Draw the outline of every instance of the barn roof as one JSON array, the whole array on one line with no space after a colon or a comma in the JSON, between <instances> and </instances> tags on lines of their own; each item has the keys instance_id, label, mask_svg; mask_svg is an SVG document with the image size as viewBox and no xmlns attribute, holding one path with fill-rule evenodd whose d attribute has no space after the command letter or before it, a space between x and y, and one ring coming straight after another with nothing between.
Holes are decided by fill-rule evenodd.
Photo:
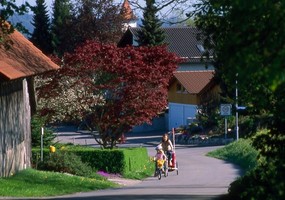
<instances>
[{"instance_id":1,"label":"barn roof","mask_svg":"<svg viewBox=\"0 0 285 200\"><path fill-rule=\"evenodd\" d=\"M5 48L4 45L0 45L0 78L6 80L12 80L16 79L35 75L43 73L52 70L58 69L60 67L54 63L27 39L19 32L16 29L12 34L8 35L6 41L10 41L11 43L8 48Z\"/></svg>"},{"instance_id":2,"label":"barn roof","mask_svg":"<svg viewBox=\"0 0 285 200\"><path fill-rule=\"evenodd\" d=\"M198 94L208 85L210 81L214 76L214 70L203 70L201 71L178 71L174 72L174 76L187 91L191 94Z\"/></svg>"}]
</instances>

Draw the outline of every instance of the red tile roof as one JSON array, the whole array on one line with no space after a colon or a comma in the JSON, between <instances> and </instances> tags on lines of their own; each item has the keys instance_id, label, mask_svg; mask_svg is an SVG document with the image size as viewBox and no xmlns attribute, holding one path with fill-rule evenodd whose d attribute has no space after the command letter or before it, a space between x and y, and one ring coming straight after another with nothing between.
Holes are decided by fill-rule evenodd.
<instances>
[{"instance_id":1,"label":"red tile roof","mask_svg":"<svg viewBox=\"0 0 285 200\"><path fill-rule=\"evenodd\" d=\"M200 71L178 71L174 72L174 76L187 91L191 94L199 94L202 90L210 81L214 76L214 70L202 70Z\"/></svg>"},{"instance_id":2,"label":"red tile roof","mask_svg":"<svg viewBox=\"0 0 285 200\"><path fill-rule=\"evenodd\" d=\"M0 77L5 78L3 79L11 80L43 73L47 71L54 70L60 67L53 62L37 48L27 39L19 32L16 29L13 33L6 37L8 41L9 39L12 43L7 50L3 45L0 45Z\"/></svg>"}]
</instances>

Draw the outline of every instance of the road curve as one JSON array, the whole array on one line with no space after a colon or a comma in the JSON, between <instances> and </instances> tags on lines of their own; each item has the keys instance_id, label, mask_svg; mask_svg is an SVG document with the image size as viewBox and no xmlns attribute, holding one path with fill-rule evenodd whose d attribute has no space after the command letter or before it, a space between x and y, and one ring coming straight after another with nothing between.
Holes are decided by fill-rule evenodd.
<instances>
[{"instance_id":1,"label":"road curve","mask_svg":"<svg viewBox=\"0 0 285 200\"><path fill-rule=\"evenodd\" d=\"M162 177L161 181L154 177L150 177L140 182L126 186L121 188L104 190L85 193L80 193L53 198L45 198L48 199L67 199L71 200L76 199L88 200L95 199L105 200L114 199L122 199L126 200L130 199L134 200L147 199L195 199L199 200L214 199L228 192L229 184L239 176L240 176L240 170L232 164L220 160L205 156L206 153L220 147L198 147L194 148L180 145L176 147L176 151L178 164L178 176L177 174L177 170L169 173L169 177ZM151 154L154 148L149 148L150 154Z\"/></svg>"},{"instance_id":2,"label":"road curve","mask_svg":"<svg viewBox=\"0 0 285 200\"><path fill-rule=\"evenodd\" d=\"M221 195L226 194L229 186L229 184L242 174L238 167L224 161L206 156L206 153L215 149L220 148L220 146L210 147L195 147L187 145L176 145L176 152L178 164L178 170L169 173L169 177L164 177L160 180L155 177L150 177L142 181L133 182L120 188L72 194L56 197L34 198L28 198L31 199L76 200L89 200L93 199L100 200L112 200L116 199L131 200L151 199L155 200L168 199L179 199L204 200L215 199ZM122 147L129 146L146 146L150 155L154 155L155 153L154 147L157 145L161 138L161 133L146 133L136 134L134 133L128 136L126 144L122 145ZM67 131L58 132L58 141L63 142L68 142L97 147L94 143L94 139L89 135L75 132L71 130Z\"/></svg>"}]
</instances>

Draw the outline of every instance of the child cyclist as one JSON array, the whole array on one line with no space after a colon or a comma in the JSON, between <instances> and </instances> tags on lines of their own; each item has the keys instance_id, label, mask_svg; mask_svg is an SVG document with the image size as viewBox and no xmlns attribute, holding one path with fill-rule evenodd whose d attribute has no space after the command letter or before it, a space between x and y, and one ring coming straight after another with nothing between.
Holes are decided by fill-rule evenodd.
<instances>
[{"instance_id":1,"label":"child cyclist","mask_svg":"<svg viewBox=\"0 0 285 200\"><path fill-rule=\"evenodd\" d=\"M161 160L163 164L167 159L167 156L165 154L163 150L162 145L158 145L156 148L156 152L157 150L155 157L154 156L155 164L155 176L158 174L156 174L158 166L158 162L161 162ZM164 172L164 167L163 170Z\"/></svg>"}]
</instances>

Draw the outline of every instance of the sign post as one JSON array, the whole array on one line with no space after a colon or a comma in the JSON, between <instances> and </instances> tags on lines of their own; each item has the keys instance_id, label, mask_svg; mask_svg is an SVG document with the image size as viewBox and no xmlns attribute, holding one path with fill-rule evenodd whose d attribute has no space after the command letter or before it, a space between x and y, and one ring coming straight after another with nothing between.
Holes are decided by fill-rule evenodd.
<instances>
[{"instance_id":1,"label":"sign post","mask_svg":"<svg viewBox=\"0 0 285 200\"><path fill-rule=\"evenodd\" d=\"M227 139L227 131L228 127L227 122L227 116L230 116L231 115L231 111L232 105L230 104L221 104L220 108L220 112L221 116L225 116L225 139Z\"/></svg>"},{"instance_id":2,"label":"sign post","mask_svg":"<svg viewBox=\"0 0 285 200\"><path fill-rule=\"evenodd\" d=\"M45 128L41 127L41 156L40 157L42 162L43 160L43 139L44 133L44 129Z\"/></svg>"}]
</instances>

